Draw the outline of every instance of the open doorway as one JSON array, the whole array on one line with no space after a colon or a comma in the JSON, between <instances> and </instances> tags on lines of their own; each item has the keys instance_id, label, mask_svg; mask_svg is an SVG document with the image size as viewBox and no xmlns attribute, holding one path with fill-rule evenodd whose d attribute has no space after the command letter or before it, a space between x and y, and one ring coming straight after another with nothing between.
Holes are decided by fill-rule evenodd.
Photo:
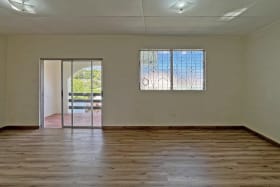
<instances>
[{"instance_id":1,"label":"open doorway","mask_svg":"<svg viewBox=\"0 0 280 187\"><path fill-rule=\"evenodd\" d=\"M102 125L102 101L103 97L102 82L102 59L62 59L58 60L42 59L40 65L41 80L40 91L40 119L41 127L48 128L61 128L65 127L76 128L100 128Z\"/></svg>"}]
</instances>

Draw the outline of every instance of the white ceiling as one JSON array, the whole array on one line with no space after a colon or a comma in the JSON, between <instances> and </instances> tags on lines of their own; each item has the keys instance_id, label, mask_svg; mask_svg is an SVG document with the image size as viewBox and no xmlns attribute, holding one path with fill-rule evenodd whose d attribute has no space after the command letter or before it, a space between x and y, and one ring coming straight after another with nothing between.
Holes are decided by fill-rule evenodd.
<instances>
[{"instance_id":1,"label":"white ceiling","mask_svg":"<svg viewBox=\"0 0 280 187\"><path fill-rule=\"evenodd\" d=\"M7 0L0 0L0 34L177 34L181 35L192 34L221 34L240 35L247 34L280 19L280 0L193 0L193 5L186 7L185 13L179 14L172 6L177 0L30 0L29 2L35 5L36 14L24 14L14 11L9 5ZM227 13L244 8L249 9L241 15L229 21L225 21L220 18Z\"/></svg>"}]
</instances>

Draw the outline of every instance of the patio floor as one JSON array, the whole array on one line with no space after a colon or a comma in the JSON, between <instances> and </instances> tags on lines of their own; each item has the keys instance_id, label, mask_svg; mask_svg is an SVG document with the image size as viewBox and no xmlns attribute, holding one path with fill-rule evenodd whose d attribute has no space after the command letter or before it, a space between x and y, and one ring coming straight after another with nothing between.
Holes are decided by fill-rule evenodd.
<instances>
[{"instance_id":1,"label":"patio floor","mask_svg":"<svg viewBox=\"0 0 280 187\"><path fill-rule=\"evenodd\" d=\"M73 125L76 127L80 127L91 126L91 113L89 112L85 113L74 113L73 118ZM45 117L44 127L47 128L62 128L61 120L62 116L61 114L52 114L52 115ZM101 110L94 110L93 115L93 126L96 127L101 127L102 123L102 114ZM67 126L71 126L71 114L64 114L64 125Z\"/></svg>"}]
</instances>

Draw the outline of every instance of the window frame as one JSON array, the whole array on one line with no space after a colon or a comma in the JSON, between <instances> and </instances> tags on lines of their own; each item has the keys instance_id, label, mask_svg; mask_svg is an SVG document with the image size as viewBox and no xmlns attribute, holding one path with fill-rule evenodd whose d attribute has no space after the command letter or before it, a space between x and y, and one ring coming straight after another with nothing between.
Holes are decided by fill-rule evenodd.
<instances>
[{"instance_id":1,"label":"window frame","mask_svg":"<svg viewBox=\"0 0 280 187\"><path fill-rule=\"evenodd\" d=\"M207 87L206 88L207 82L207 75L206 71L207 71L206 55L206 51L205 49L193 48L187 48L189 49L184 48L180 48L162 49L156 49L152 48L150 49L142 49L138 50L138 67L139 79L138 81L139 85L139 89L140 91L149 92L205 92ZM190 90L174 89L173 75L174 71L173 66L173 52L176 51L202 51L203 53L203 89L199 90ZM144 51L170 51L170 76L171 74L170 81L170 89L147 89L141 89L141 52Z\"/></svg>"}]
</instances>

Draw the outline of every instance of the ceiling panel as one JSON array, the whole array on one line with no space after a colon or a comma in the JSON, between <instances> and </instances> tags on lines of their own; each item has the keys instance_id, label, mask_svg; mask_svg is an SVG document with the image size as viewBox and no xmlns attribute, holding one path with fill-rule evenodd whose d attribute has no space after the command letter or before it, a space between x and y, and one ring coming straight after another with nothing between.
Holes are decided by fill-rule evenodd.
<instances>
[{"instance_id":1,"label":"ceiling panel","mask_svg":"<svg viewBox=\"0 0 280 187\"><path fill-rule=\"evenodd\" d=\"M237 34L242 35L247 34L251 32L253 32L266 26L271 22L277 21L277 19L272 20L271 17L240 17L238 18L237 18L228 22L217 29L215 29L217 34Z\"/></svg>"},{"instance_id":2,"label":"ceiling panel","mask_svg":"<svg viewBox=\"0 0 280 187\"><path fill-rule=\"evenodd\" d=\"M40 27L38 24L34 23L31 19L27 18L18 18L12 17L14 18L4 17L0 16L0 34L29 34L42 33L44 30L44 28Z\"/></svg>"},{"instance_id":3,"label":"ceiling panel","mask_svg":"<svg viewBox=\"0 0 280 187\"><path fill-rule=\"evenodd\" d=\"M144 14L146 16L192 16L196 17L203 16L211 17L216 16L221 16L229 12L244 8L248 8L247 15L250 16L273 16L277 15L280 16L280 11L278 11L280 4L280 0L185 0L186 2L190 2L190 4L184 8L186 10L182 14L178 14L178 9L173 6L178 0L143 0Z\"/></svg>"},{"instance_id":4,"label":"ceiling panel","mask_svg":"<svg viewBox=\"0 0 280 187\"><path fill-rule=\"evenodd\" d=\"M50 33L59 33L81 34L88 34L92 33L103 34L112 34L116 33L118 34L122 33L126 34L133 33L144 33L144 22L143 18L126 17L124 18L120 17L112 18L99 17L95 18L70 18L72 19L64 18L58 19L42 18L37 21ZM60 25L59 29L57 29L57 25Z\"/></svg>"},{"instance_id":5,"label":"ceiling panel","mask_svg":"<svg viewBox=\"0 0 280 187\"><path fill-rule=\"evenodd\" d=\"M68 16L66 15L79 16L141 16L142 12L141 1L139 0L37 0L38 2L42 1L47 5L45 11L43 6L41 11L48 15L61 15Z\"/></svg>"},{"instance_id":6,"label":"ceiling panel","mask_svg":"<svg viewBox=\"0 0 280 187\"><path fill-rule=\"evenodd\" d=\"M142 16L142 4L141 0L29 0L29 4L35 5L35 9L39 16L70 16L68 15L75 16ZM7 0L0 0L0 6L9 7Z\"/></svg>"},{"instance_id":7,"label":"ceiling panel","mask_svg":"<svg viewBox=\"0 0 280 187\"><path fill-rule=\"evenodd\" d=\"M162 33L169 34L178 34L183 35L187 33L190 34L225 34L238 35L242 35L260 28L267 25L267 21L271 19L268 17L262 17L258 18L254 17L240 17L230 21L222 21L218 18L214 17L184 17L180 18L172 17L165 18L159 17L154 17L150 18L147 18L145 22L146 22L146 31L153 34L158 34Z\"/></svg>"},{"instance_id":8,"label":"ceiling panel","mask_svg":"<svg viewBox=\"0 0 280 187\"><path fill-rule=\"evenodd\" d=\"M248 16L265 17L276 17L280 18L280 10L279 12L280 4L280 0L257 0L256 2L251 4L251 6L249 6L247 11L243 14L240 16Z\"/></svg>"},{"instance_id":9,"label":"ceiling panel","mask_svg":"<svg viewBox=\"0 0 280 187\"><path fill-rule=\"evenodd\" d=\"M146 28L147 32L155 34L159 34L159 33L163 32L166 34L179 34L181 35L186 33L191 34L201 34L202 30L204 34L208 32L208 31L215 30L215 28L219 28L223 23L219 21L215 18L210 18L204 17L200 18L194 17L183 17L179 18L173 17L164 17L166 18L158 17L152 17L145 20L146 24Z\"/></svg>"},{"instance_id":10,"label":"ceiling panel","mask_svg":"<svg viewBox=\"0 0 280 187\"><path fill-rule=\"evenodd\" d=\"M123 33L127 34L132 33L145 33L144 20L140 17L137 18L133 17L118 17L114 18L110 17L102 17L90 18L86 17L80 18L73 17L69 18L47 18L43 17L35 18L37 17L25 18L16 18L6 19L0 16L0 33L6 34L10 33L15 34L23 33L53 34L89 34L93 33L100 34L105 33L103 34Z\"/></svg>"}]
</instances>

